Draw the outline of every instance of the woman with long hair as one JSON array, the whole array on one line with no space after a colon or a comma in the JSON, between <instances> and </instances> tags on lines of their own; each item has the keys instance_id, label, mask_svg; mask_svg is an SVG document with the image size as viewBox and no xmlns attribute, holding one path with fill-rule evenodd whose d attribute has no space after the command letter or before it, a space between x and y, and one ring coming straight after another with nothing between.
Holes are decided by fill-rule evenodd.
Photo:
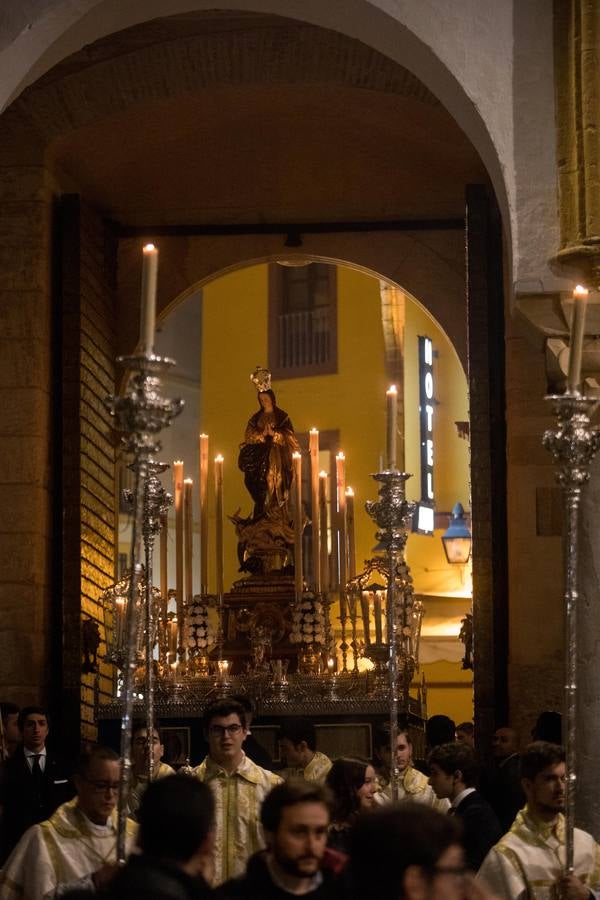
<instances>
[{"instance_id":1,"label":"woman with long hair","mask_svg":"<svg viewBox=\"0 0 600 900\"><path fill-rule=\"evenodd\" d=\"M327 776L326 783L334 795L334 804L328 842L329 847L347 852L348 836L350 829L360 814L372 809L375 803L374 797L377 787L376 775L373 766L365 760L343 757L335 760Z\"/></svg>"}]
</instances>

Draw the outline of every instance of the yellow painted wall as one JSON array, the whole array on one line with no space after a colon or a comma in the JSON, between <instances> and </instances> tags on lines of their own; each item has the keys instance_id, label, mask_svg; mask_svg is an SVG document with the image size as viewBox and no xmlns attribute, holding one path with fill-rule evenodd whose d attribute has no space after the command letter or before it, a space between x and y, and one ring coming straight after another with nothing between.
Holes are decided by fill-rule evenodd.
<instances>
[{"instance_id":1,"label":"yellow painted wall","mask_svg":"<svg viewBox=\"0 0 600 900\"><path fill-rule=\"evenodd\" d=\"M428 717L439 714L447 715L458 724L464 721L473 721L473 672L469 670L463 670L460 663L442 660L421 666L421 671L425 676L427 686L427 713Z\"/></svg>"},{"instance_id":2,"label":"yellow painted wall","mask_svg":"<svg viewBox=\"0 0 600 900\"><path fill-rule=\"evenodd\" d=\"M376 470L385 442L385 398L384 349L380 305L379 283L376 279L348 268L338 268L338 374L279 380L273 383L278 405L289 413L297 432L308 432L312 426L322 430L340 430L340 446L347 458L347 482L355 491L357 563L369 557L374 543L374 528L364 509L364 500L376 497L375 483L368 474ZM206 286L203 292L203 327L202 382L206 387L203 399L204 416L200 426L211 436L211 458L217 450L225 456L225 509L231 514L241 507L242 514L250 515L252 502L244 487L242 475L237 468L237 456L247 420L257 409L256 392L248 377L257 365L267 365L268 267L259 265L226 275ZM225 531L225 585L227 590L238 576L234 527L227 523ZM209 583L214 585L214 575L209 571Z\"/></svg>"}]
</instances>

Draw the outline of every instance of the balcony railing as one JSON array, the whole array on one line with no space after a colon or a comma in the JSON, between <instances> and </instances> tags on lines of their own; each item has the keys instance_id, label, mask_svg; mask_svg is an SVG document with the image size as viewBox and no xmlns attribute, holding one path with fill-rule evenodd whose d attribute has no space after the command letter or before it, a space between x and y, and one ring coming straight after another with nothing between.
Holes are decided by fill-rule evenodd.
<instances>
[{"instance_id":1,"label":"balcony railing","mask_svg":"<svg viewBox=\"0 0 600 900\"><path fill-rule=\"evenodd\" d=\"M295 369L307 367L319 367L329 363L331 352L331 316L329 307L322 307L311 310L291 313L280 314L278 318L279 338L279 368L284 369Z\"/></svg>"}]
</instances>

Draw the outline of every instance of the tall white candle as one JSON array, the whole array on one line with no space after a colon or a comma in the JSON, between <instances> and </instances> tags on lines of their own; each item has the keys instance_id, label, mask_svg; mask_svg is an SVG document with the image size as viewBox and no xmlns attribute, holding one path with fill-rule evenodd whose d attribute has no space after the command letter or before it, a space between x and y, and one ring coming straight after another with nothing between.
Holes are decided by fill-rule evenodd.
<instances>
[{"instance_id":1,"label":"tall white candle","mask_svg":"<svg viewBox=\"0 0 600 900\"><path fill-rule=\"evenodd\" d=\"M223 466L224 458L220 453L215 457L214 464L215 488L216 512L216 589L218 597L222 598L224 591L224 560L223 537Z\"/></svg>"},{"instance_id":2,"label":"tall white candle","mask_svg":"<svg viewBox=\"0 0 600 900\"><path fill-rule=\"evenodd\" d=\"M180 638L180 648L184 647L183 636L183 622L184 618L183 611L184 581L184 514L183 503L184 481L184 461L176 460L173 464L175 495L175 522L176 544L176 607Z\"/></svg>"},{"instance_id":3,"label":"tall white candle","mask_svg":"<svg viewBox=\"0 0 600 900\"><path fill-rule=\"evenodd\" d=\"M156 294L158 259L158 250L154 244L149 243L143 247L143 261L140 314L140 347L142 354L147 355L153 354L155 333L156 311Z\"/></svg>"},{"instance_id":4,"label":"tall white candle","mask_svg":"<svg viewBox=\"0 0 600 900\"><path fill-rule=\"evenodd\" d=\"M386 393L387 403L387 470L396 470L397 466L397 389L395 385L391 385Z\"/></svg>"},{"instance_id":5,"label":"tall white candle","mask_svg":"<svg viewBox=\"0 0 600 900\"><path fill-rule=\"evenodd\" d=\"M355 528L354 515L354 492L352 488L348 487L345 492L346 496L346 521L347 531L348 553L348 580L352 579L356 574Z\"/></svg>"},{"instance_id":6,"label":"tall white candle","mask_svg":"<svg viewBox=\"0 0 600 900\"><path fill-rule=\"evenodd\" d=\"M166 512L162 514L160 519L161 523L159 548L160 570L161 613L160 647L163 648L166 633L168 598L168 516Z\"/></svg>"},{"instance_id":7,"label":"tall white candle","mask_svg":"<svg viewBox=\"0 0 600 900\"><path fill-rule=\"evenodd\" d=\"M336 475L337 497L338 521L339 576L340 614L343 619L347 618L346 597L345 591L347 579L347 550L346 527L345 462L345 454L340 451L336 457Z\"/></svg>"},{"instance_id":8,"label":"tall white candle","mask_svg":"<svg viewBox=\"0 0 600 900\"><path fill-rule=\"evenodd\" d=\"M321 584L322 591L325 592L329 589L329 564L328 541L327 489L328 485L327 483L328 475L326 471L320 471L319 476L319 499L320 521L320 546L319 550L320 554Z\"/></svg>"},{"instance_id":9,"label":"tall white candle","mask_svg":"<svg viewBox=\"0 0 600 900\"><path fill-rule=\"evenodd\" d=\"M295 584L295 595L297 601L301 600L303 592L303 562L302 543L303 523L302 500L302 458L299 452L292 453L294 472L294 562Z\"/></svg>"},{"instance_id":10,"label":"tall white candle","mask_svg":"<svg viewBox=\"0 0 600 900\"><path fill-rule=\"evenodd\" d=\"M567 391L572 393L578 390L581 380L581 368L583 344L585 333L585 322L589 290L578 284L573 292L574 306L570 337L569 360L567 383Z\"/></svg>"},{"instance_id":11,"label":"tall white candle","mask_svg":"<svg viewBox=\"0 0 600 900\"><path fill-rule=\"evenodd\" d=\"M312 515L312 549L314 584L314 588L317 593L321 593L322 585L320 550L320 515L319 492L319 431L314 427L310 432L311 495Z\"/></svg>"},{"instance_id":12,"label":"tall white candle","mask_svg":"<svg viewBox=\"0 0 600 900\"><path fill-rule=\"evenodd\" d=\"M200 574L201 594L205 595L208 591L208 476L209 454L209 436L203 433L199 437L200 463L199 497L200 505Z\"/></svg>"},{"instance_id":13,"label":"tall white candle","mask_svg":"<svg viewBox=\"0 0 600 900\"><path fill-rule=\"evenodd\" d=\"M185 542L184 546L185 552L185 559L184 566L185 576L184 580L185 586L185 599L186 603L190 604L193 598L193 502L192 498L193 480L187 477L184 481L184 518Z\"/></svg>"}]
</instances>

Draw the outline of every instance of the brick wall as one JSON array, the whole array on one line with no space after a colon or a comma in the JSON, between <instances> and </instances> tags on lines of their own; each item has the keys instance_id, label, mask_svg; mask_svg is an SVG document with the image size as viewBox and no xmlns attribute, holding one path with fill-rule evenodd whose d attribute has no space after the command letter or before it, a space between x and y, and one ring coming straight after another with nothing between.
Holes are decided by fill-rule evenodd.
<instances>
[{"instance_id":1,"label":"brick wall","mask_svg":"<svg viewBox=\"0 0 600 900\"><path fill-rule=\"evenodd\" d=\"M76 196L67 196L61 202L62 268L63 451L62 482L64 505L63 553L63 654L65 699L70 709L65 723L70 730L69 743L74 746L80 729L82 739L96 739L95 706L112 693L112 668L100 660L106 652L104 614L99 601L102 593L114 580L115 485L115 452L110 417L104 406L103 399L114 390L114 285L115 245L103 220ZM98 623L101 638L98 673L81 674L82 653L81 624L89 617Z\"/></svg>"},{"instance_id":2,"label":"brick wall","mask_svg":"<svg viewBox=\"0 0 600 900\"><path fill-rule=\"evenodd\" d=\"M2 697L21 704L48 701L52 666L48 665L51 627L50 589L52 480L50 463L51 433L51 293L49 254L53 186L48 172L41 166L0 165L0 408L0 508L3 512L0 522L0 680Z\"/></svg>"}]
</instances>

